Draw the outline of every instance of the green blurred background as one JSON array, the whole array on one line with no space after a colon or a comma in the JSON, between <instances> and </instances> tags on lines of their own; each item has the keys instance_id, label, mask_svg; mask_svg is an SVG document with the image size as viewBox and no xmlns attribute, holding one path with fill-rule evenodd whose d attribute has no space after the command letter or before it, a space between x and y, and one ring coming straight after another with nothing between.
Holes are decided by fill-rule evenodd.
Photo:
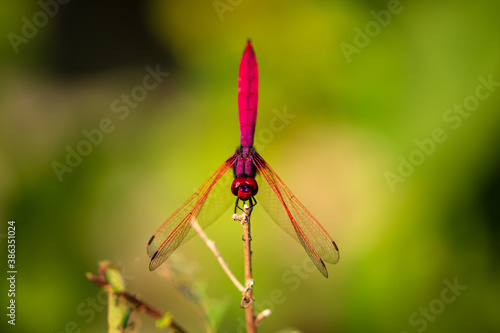
<instances>
[{"instance_id":1,"label":"green blurred background","mask_svg":"<svg viewBox=\"0 0 500 333\"><path fill-rule=\"evenodd\" d=\"M203 330L185 299L157 272L149 272L145 245L154 231L234 150L240 141L237 119L237 70L246 39L252 37L260 71L259 110L256 133L262 155L336 240L342 256L338 265L329 266L329 279L310 269L304 250L277 227L259 207L254 211L253 236L255 292L258 307L270 307L274 313L261 324L262 333L291 329L309 332L500 332L499 222L500 218L500 85L500 2L446 1L202 1L71 1L65 4L27 2L5 3L0 14L0 86L0 233L2 262L6 262L7 221L13 219L17 227L17 327L1 322L2 331L65 332L71 322L82 332L105 332L106 309L89 305L100 289L86 280L85 271L96 272L98 261L106 259L123 265L129 290L156 307L173 313L177 321L194 333ZM245 316L239 305L239 295L202 241L195 237L172 255L198 282L208 284L207 295L229 304L216 331L235 332ZM207 230L237 276L243 278L241 230L227 212ZM110 118L114 127L72 171L57 177L53 162L66 164L67 146L74 150L86 138L81 131L98 129L103 118ZM148 66L170 74L126 114L113 112L113 102L142 84ZM152 318L142 315L142 332L155 332ZM429 140L439 128L447 140L431 144ZM449 109L464 103L474 111L459 113ZM5 310L8 286L2 278L3 306ZM30 31L26 21L40 25ZM494 83L484 87L479 77ZM412 160L415 169L400 164ZM279 118L285 112L295 117Z\"/></svg>"}]
</instances>

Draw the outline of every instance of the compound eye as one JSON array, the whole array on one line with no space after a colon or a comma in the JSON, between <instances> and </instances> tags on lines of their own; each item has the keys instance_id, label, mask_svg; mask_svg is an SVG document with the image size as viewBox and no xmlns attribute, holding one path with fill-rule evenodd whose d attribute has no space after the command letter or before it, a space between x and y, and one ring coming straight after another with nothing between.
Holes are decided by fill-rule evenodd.
<instances>
[{"instance_id":1,"label":"compound eye","mask_svg":"<svg viewBox=\"0 0 500 333\"><path fill-rule=\"evenodd\" d=\"M258 185L255 179L249 177L245 179L245 183L250 187L250 191L253 197L254 196L258 193Z\"/></svg>"},{"instance_id":2,"label":"compound eye","mask_svg":"<svg viewBox=\"0 0 500 333\"><path fill-rule=\"evenodd\" d=\"M231 186L231 192L234 194L232 195L238 196L238 191L240 186L245 182L245 178L243 177L238 177L234 179Z\"/></svg>"},{"instance_id":3,"label":"compound eye","mask_svg":"<svg viewBox=\"0 0 500 333\"><path fill-rule=\"evenodd\" d=\"M232 193L240 199L245 201L256 195L258 191L258 187L257 183L254 178L248 177L238 177L232 182L231 189Z\"/></svg>"}]
</instances>

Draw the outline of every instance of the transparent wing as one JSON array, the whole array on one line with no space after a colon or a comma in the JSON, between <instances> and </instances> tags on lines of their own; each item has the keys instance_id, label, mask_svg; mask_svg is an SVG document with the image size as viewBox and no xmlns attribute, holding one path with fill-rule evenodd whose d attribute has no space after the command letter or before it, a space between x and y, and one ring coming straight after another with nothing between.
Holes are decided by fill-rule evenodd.
<instances>
[{"instance_id":1,"label":"transparent wing","mask_svg":"<svg viewBox=\"0 0 500 333\"><path fill-rule=\"evenodd\" d=\"M314 217L297 199L284 183L260 155L255 154L253 161L258 170L258 174L266 181L259 182L259 190L257 197L262 205L276 223L286 232L301 244L314 264L325 277L329 277L324 261L334 264L338 262L339 258L339 252L335 243L331 237Z\"/></svg>"},{"instance_id":2,"label":"transparent wing","mask_svg":"<svg viewBox=\"0 0 500 333\"><path fill-rule=\"evenodd\" d=\"M151 259L149 267L151 271L155 269L164 262L183 241L192 237L196 232L190 228L195 218L203 229L214 221L228 208L234 197L231 192L230 187L233 177L232 173L226 173L236 161L236 156L234 153L230 158L225 161L205 182L190 198L167 219L154 234L149 241L147 248L147 253Z\"/></svg>"}]
</instances>

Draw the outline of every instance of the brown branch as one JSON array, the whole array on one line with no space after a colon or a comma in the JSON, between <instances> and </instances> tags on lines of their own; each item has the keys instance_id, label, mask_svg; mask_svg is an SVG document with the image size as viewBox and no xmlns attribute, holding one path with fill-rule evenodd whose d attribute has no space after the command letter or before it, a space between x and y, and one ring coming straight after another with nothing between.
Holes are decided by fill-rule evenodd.
<instances>
[{"instance_id":1,"label":"brown branch","mask_svg":"<svg viewBox=\"0 0 500 333\"><path fill-rule=\"evenodd\" d=\"M251 257L252 253L251 248L251 241L250 218L252 207L245 204L243 208L243 215L233 215L233 218L240 220L243 227L244 254L245 276L245 288L240 306L245 309L246 324L248 333L252 333L256 332L256 319L254 313L254 308L253 303L255 299L253 297L253 289L254 281L252 277L252 268Z\"/></svg>"},{"instance_id":2,"label":"brown branch","mask_svg":"<svg viewBox=\"0 0 500 333\"><path fill-rule=\"evenodd\" d=\"M193 221L192 226L213 253L224 271L233 283L243 295L240 304L241 307L245 309L245 314L248 333L255 333L257 325L265 318L271 314L271 310L267 309L263 311L256 317L254 313L254 304L253 289L254 281L252 277L252 268L251 257L252 253L251 248L251 239L250 218L252 207L244 205L242 215L234 214L232 218L241 222L243 229L244 251L245 279L245 286L242 285L236 278L229 268L226 262L224 261L213 240L209 239L207 235L203 231L201 227L195 219Z\"/></svg>"},{"instance_id":3,"label":"brown branch","mask_svg":"<svg viewBox=\"0 0 500 333\"><path fill-rule=\"evenodd\" d=\"M91 273L87 273L86 275L89 280L94 283L101 286L121 298L132 304L136 309L145 313L156 319L163 318L164 314L161 310L157 310L125 291L114 291L112 286L106 279L104 273L106 272L100 268L98 272L99 275L95 275ZM182 333L188 332L182 328L178 323L171 319L170 326L175 332Z\"/></svg>"}]
</instances>

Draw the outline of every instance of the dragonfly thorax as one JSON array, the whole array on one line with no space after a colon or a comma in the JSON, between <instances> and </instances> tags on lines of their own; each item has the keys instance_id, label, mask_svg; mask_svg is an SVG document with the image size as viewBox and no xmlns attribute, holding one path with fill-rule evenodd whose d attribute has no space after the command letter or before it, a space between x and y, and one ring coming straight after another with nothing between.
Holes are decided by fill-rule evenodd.
<instances>
[{"instance_id":1,"label":"dragonfly thorax","mask_svg":"<svg viewBox=\"0 0 500 333\"><path fill-rule=\"evenodd\" d=\"M253 163L254 154L256 154L255 149L251 147L246 147L242 146L237 149L235 153L236 153L236 161L234 167L234 174L235 178L238 177L248 177L255 178L256 173L256 169Z\"/></svg>"},{"instance_id":2,"label":"dragonfly thorax","mask_svg":"<svg viewBox=\"0 0 500 333\"><path fill-rule=\"evenodd\" d=\"M257 183L254 178L248 177L238 177L234 179L234 180L231 186L232 193L240 199L245 201L251 198L256 195L258 191L258 187Z\"/></svg>"}]
</instances>

